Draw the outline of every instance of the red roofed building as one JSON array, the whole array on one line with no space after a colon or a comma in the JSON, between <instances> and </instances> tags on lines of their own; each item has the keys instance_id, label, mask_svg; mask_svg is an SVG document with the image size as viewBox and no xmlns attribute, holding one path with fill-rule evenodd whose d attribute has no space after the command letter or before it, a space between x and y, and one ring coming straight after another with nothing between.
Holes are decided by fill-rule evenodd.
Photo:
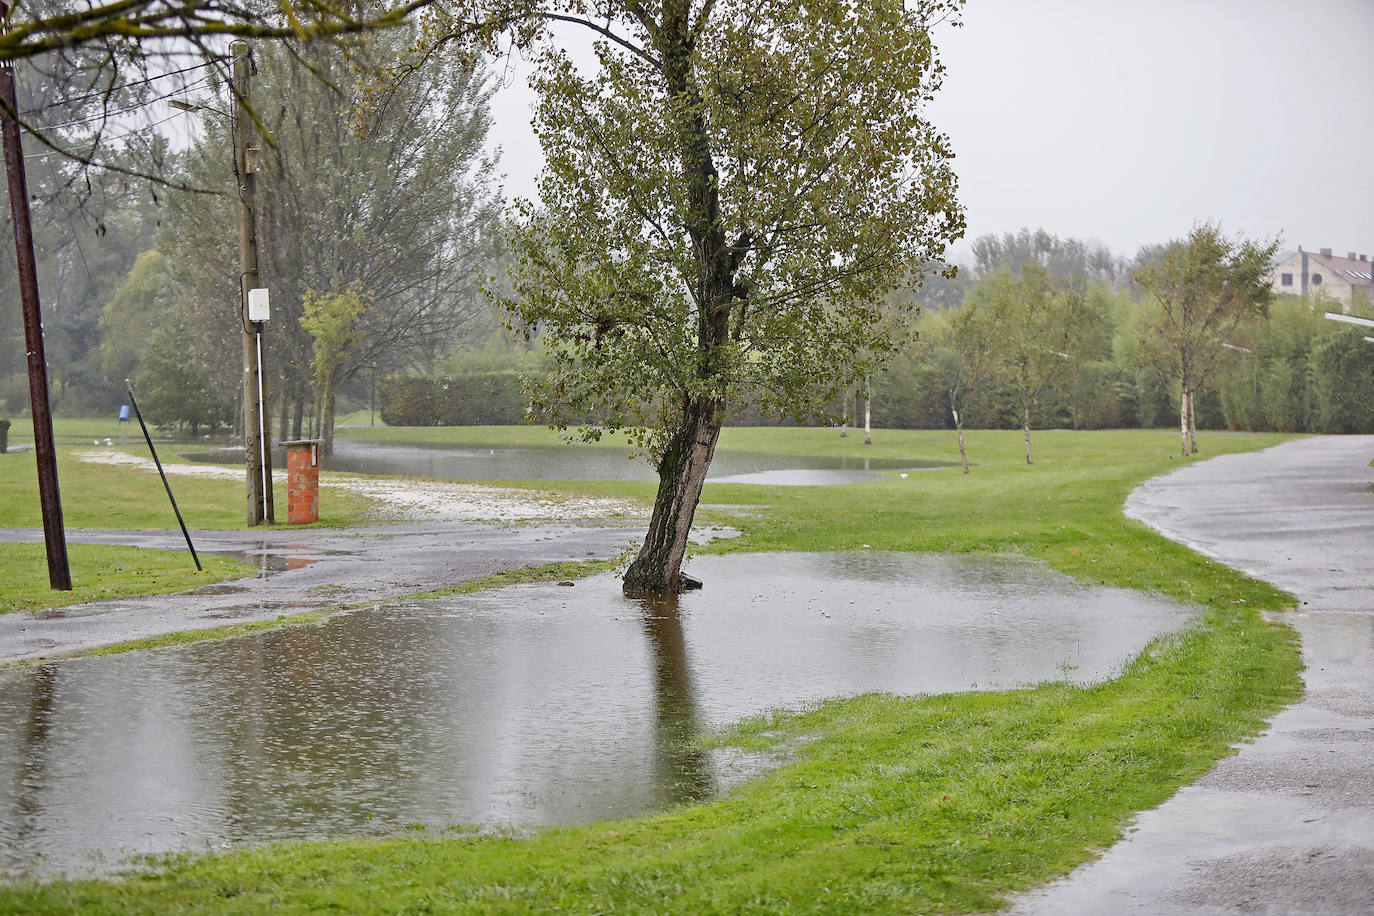
<instances>
[{"instance_id":1,"label":"red roofed building","mask_svg":"<svg viewBox=\"0 0 1374 916\"><path fill-rule=\"evenodd\" d=\"M1344 311L1349 312L1356 301L1361 301L1367 306L1374 306L1374 267L1366 254L1348 253L1346 257L1335 257L1331 249L1322 249L1318 252L1305 251L1300 246L1296 252L1281 254L1271 274L1271 287L1276 293L1297 295L1320 294L1340 302Z\"/></svg>"}]
</instances>

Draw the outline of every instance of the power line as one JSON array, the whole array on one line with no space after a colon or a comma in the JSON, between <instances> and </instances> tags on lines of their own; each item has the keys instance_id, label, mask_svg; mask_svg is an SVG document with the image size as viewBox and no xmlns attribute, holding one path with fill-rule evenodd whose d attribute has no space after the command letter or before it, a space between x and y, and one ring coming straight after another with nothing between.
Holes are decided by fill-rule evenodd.
<instances>
[{"instance_id":1,"label":"power line","mask_svg":"<svg viewBox=\"0 0 1374 916\"><path fill-rule=\"evenodd\" d=\"M114 92L136 86L149 84L158 80L194 71L213 63L230 59L225 55L216 55L205 59L198 63L187 67L124 83L117 86L111 86L104 90L77 97L60 99L22 113L26 118L56 107L109 97Z\"/></svg>"},{"instance_id":2,"label":"power line","mask_svg":"<svg viewBox=\"0 0 1374 916\"><path fill-rule=\"evenodd\" d=\"M100 143L111 143L152 129L179 117L190 113L178 111L169 116L115 136L98 138ZM72 158L80 158L73 150L49 149L43 152L24 155L24 160L35 160L44 159L54 155L60 155Z\"/></svg>"},{"instance_id":3,"label":"power line","mask_svg":"<svg viewBox=\"0 0 1374 916\"><path fill-rule=\"evenodd\" d=\"M154 103L165 100L190 91L208 83L211 78L207 75L201 79L172 91L119 109L105 110L99 114L50 125L27 127L31 132L50 131L106 120L114 116L138 110Z\"/></svg>"}]
</instances>

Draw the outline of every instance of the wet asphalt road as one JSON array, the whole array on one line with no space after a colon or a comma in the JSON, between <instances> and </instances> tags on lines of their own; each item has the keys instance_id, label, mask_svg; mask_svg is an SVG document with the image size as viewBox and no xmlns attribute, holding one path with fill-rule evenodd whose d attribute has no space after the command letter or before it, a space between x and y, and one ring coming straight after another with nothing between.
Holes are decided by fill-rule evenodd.
<instances>
[{"instance_id":1,"label":"wet asphalt road","mask_svg":"<svg viewBox=\"0 0 1374 916\"><path fill-rule=\"evenodd\" d=\"M1374 500L1373 437L1311 437L1257 453L1229 455L1194 464L1139 487L1127 501L1127 514L1206 554L1288 590L1302 601L1297 612L1283 616L1302 636L1306 694L1300 702L1277 715L1266 734L1157 809L1142 814L1126 837L1099 859L1064 879L1019 898L1011 912L1017 916L1048 914L1374 914Z\"/></svg>"},{"instance_id":2,"label":"wet asphalt road","mask_svg":"<svg viewBox=\"0 0 1374 916\"><path fill-rule=\"evenodd\" d=\"M349 530L271 528L252 531L201 531L191 533L198 552L232 554L260 569L258 577L223 582L186 593L124 600L108 600L50 610L0 614L0 664L59 656L119 642L381 600L451 586L502 571L562 561L611 557L642 534L642 523L624 526L566 523L506 525L470 522L386 523ZM180 532L68 530L68 541L186 550ZM42 541L42 529L0 529L0 542Z\"/></svg>"}]
</instances>

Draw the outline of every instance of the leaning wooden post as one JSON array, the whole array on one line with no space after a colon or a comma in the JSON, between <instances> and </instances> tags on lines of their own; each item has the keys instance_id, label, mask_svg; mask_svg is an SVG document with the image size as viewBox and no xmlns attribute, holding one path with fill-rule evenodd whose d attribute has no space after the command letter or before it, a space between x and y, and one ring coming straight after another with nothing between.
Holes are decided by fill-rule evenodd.
<instances>
[{"instance_id":1,"label":"leaning wooden post","mask_svg":"<svg viewBox=\"0 0 1374 916\"><path fill-rule=\"evenodd\" d=\"M51 589L64 591L72 589L56 463L33 240L20 131L14 69L10 63L0 67L0 124L15 240L20 295L25 329L29 382L40 500ZM0 19L8 17L8 5L0 1Z\"/></svg>"}]
</instances>

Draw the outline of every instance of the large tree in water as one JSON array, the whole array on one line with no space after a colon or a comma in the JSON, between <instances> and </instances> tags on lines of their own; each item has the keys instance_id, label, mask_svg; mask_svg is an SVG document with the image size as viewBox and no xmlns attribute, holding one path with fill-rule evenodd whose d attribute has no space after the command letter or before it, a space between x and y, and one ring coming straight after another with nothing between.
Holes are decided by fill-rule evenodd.
<instances>
[{"instance_id":1,"label":"large tree in water","mask_svg":"<svg viewBox=\"0 0 1374 916\"><path fill-rule=\"evenodd\" d=\"M588 439L610 430L629 430L657 466L659 486L646 541L624 577L627 593L675 592L694 513L727 410L747 396L776 412L803 417L890 353L901 338L902 315L883 309L885 293L940 257L963 227L948 142L929 122L925 111L942 78L929 28L956 15L958 0L579 0L473 3L447 5L446 34L506 38L535 50L536 129L548 163L539 181L539 202L520 205L511 245L516 256L510 305L516 320L552 343L553 369L530 386L534 404L555 425L579 425ZM595 65L580 65L546 37L548 28L570 22L596 32Z\"/></svg>"}]
</instances>

